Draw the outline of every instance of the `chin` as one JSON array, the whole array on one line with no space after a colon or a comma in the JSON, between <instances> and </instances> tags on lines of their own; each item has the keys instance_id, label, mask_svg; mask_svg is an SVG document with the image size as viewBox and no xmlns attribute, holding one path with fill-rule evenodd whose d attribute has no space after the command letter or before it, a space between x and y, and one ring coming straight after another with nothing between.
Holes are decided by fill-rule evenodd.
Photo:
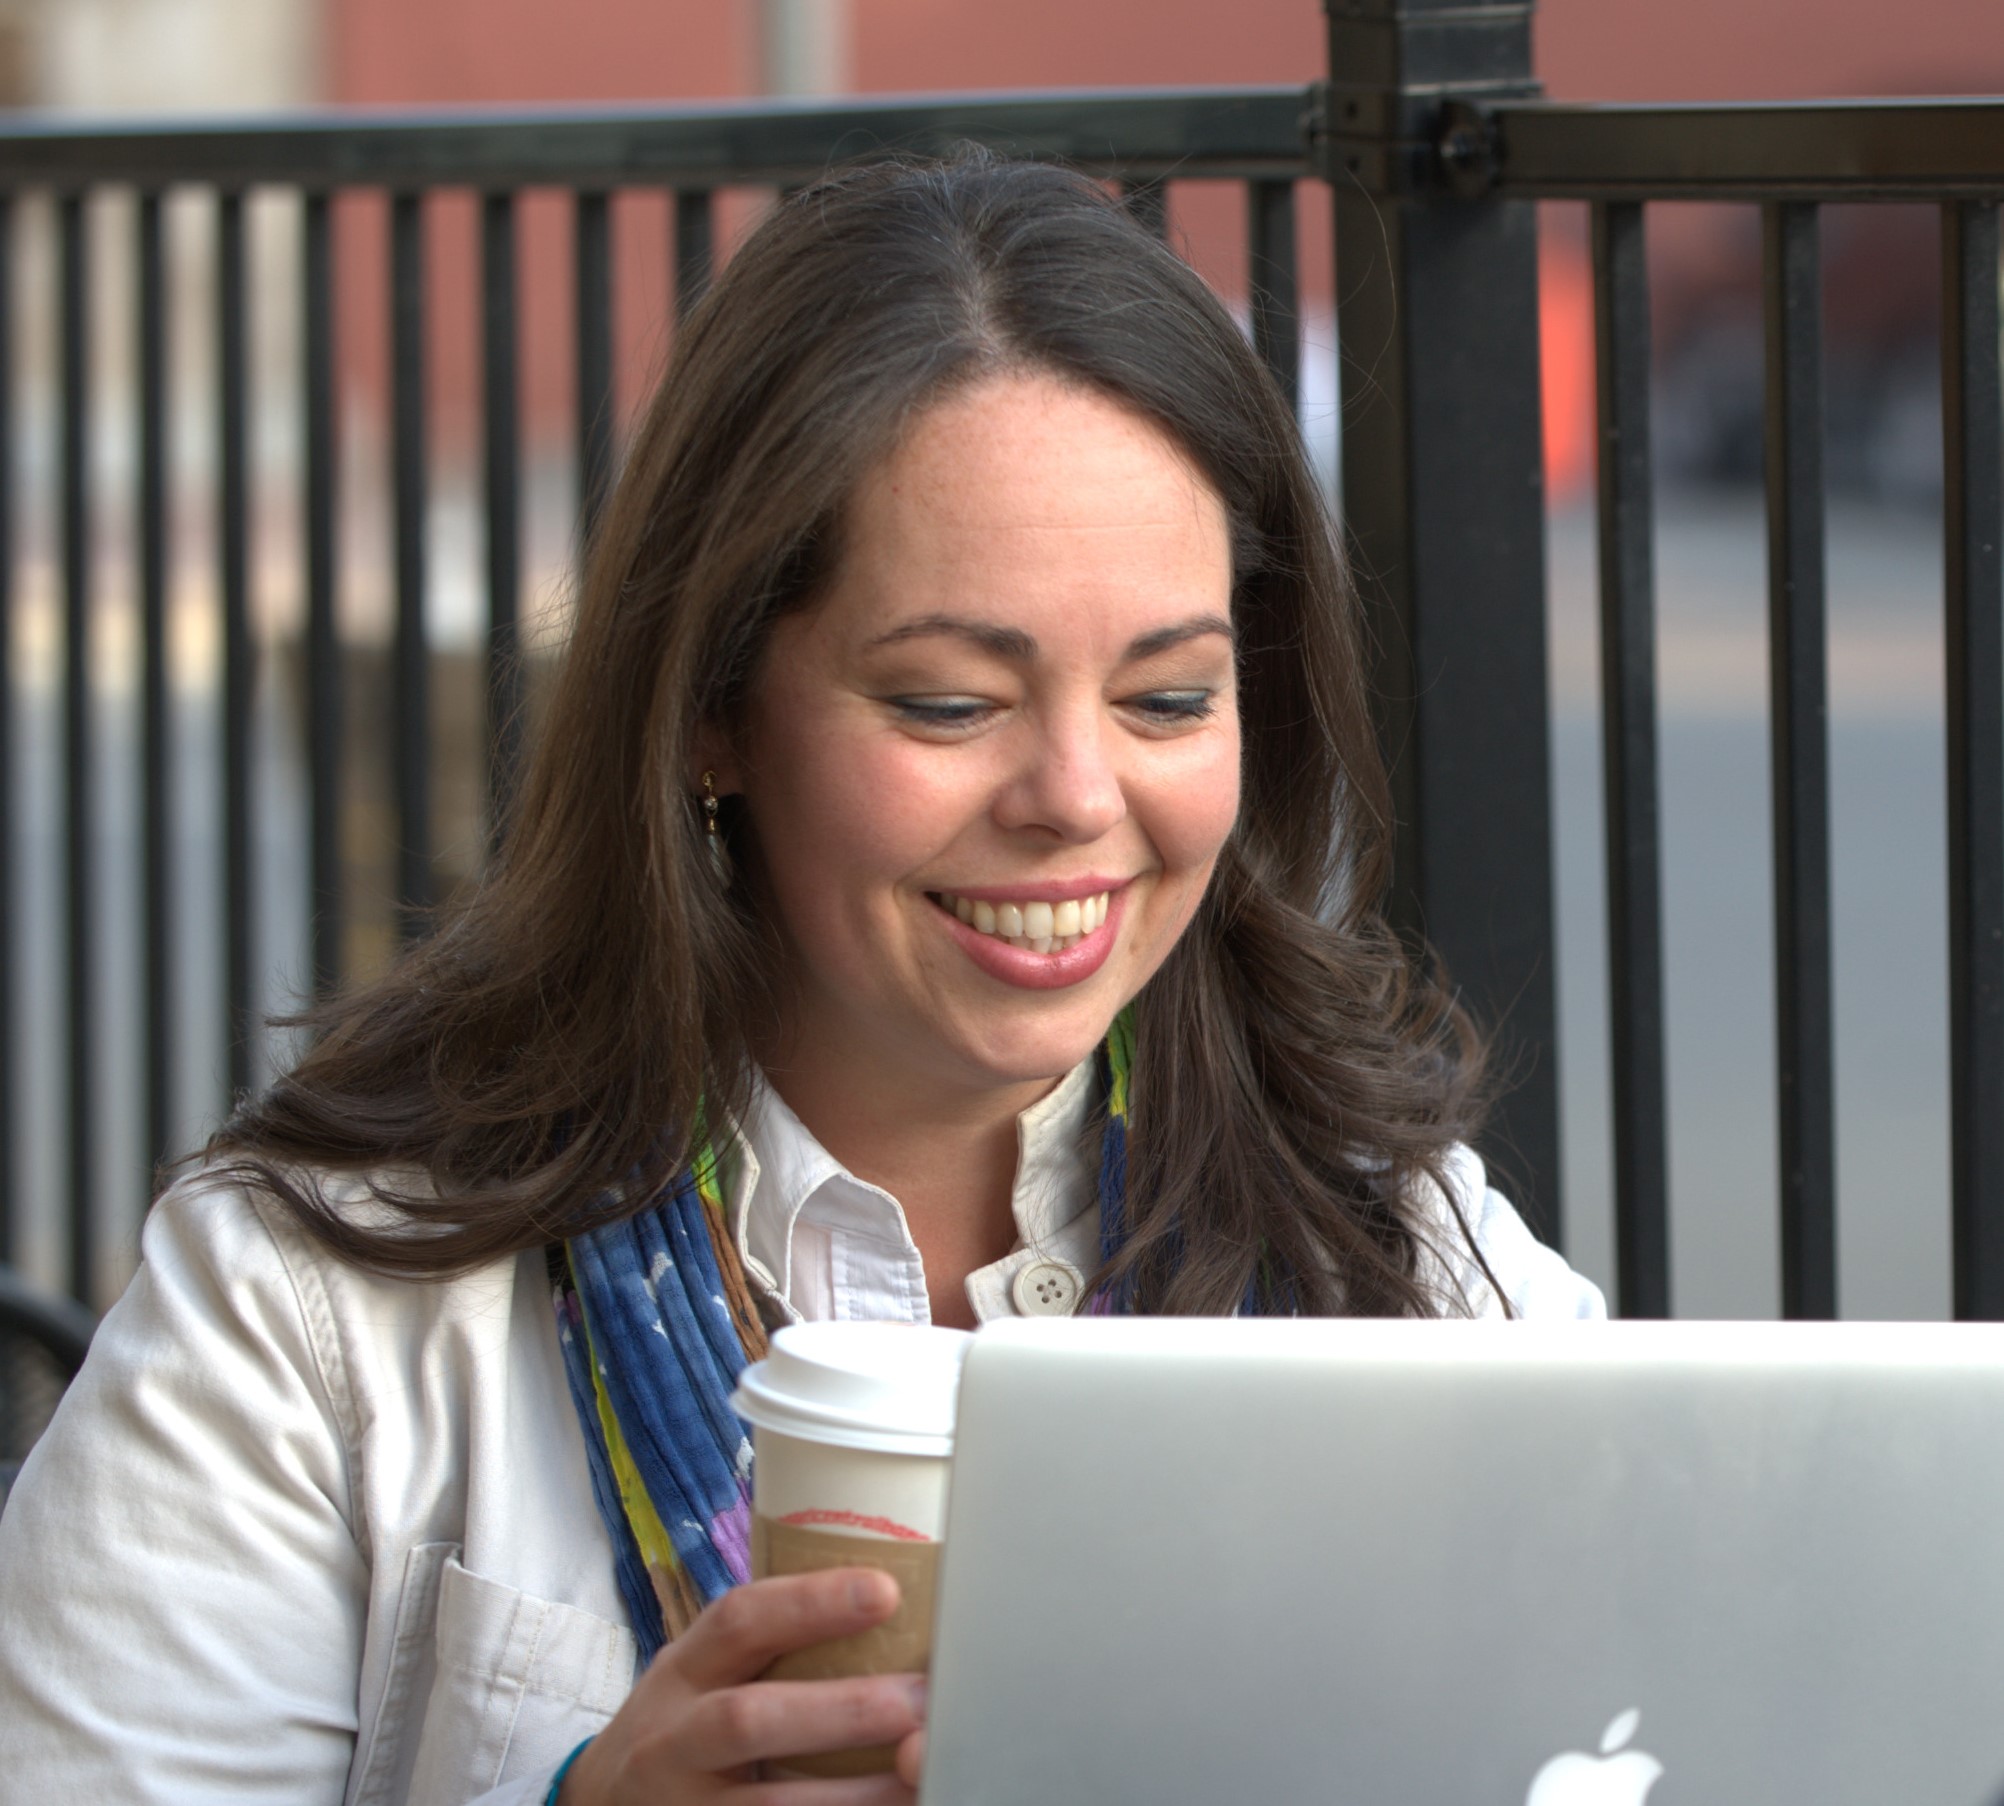
<instances>
[{"instance_id":1,"label":"chin","mask_svg":"<svg viewBox=\"0 0 2004 1806\"><path fill-rule=\"evenodd\" d=\"M1060 1080L1101 1046L1111 1025L1111 1014L1105 1021L1077 1027L1053 1025L1043 1029L1027 1024L981 1036L964 1049L968 1064L991 1075L996 1083L1011 1085Z\"/></svg>"}]
</instances>

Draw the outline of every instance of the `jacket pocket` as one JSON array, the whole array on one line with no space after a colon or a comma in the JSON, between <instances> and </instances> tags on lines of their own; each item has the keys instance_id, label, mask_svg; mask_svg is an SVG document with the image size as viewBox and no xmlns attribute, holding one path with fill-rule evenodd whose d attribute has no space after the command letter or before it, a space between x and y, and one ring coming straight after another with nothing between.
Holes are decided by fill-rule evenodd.
<instances>
[{"instance_id":1,"label":"jacket pocket","mask_svg":"<svg viewBox=\"0 0 2004 1806\"><path fill-rule=\"evenodd\" d=\"M408 1553L398 1597L390 1656L381 1703L361 1754L362 1767L350 1795L350 1806L391 1806L407 1797L403 1782L411 1754L409 1739L411 1723L423 1710L431 1684L438 1596L444 1565L459 1556L459 1544L440 1542L416 1545Z\"/></svg>"},{"instance_id":2,"label":"jacket pocket","mask_svg":"<svg viewBox=\"0 0 2004 1806\"><path fill-rule=\"evenodd\" d=\"M432 1677L407 1798L408 1806L458 1806L503 1782L550 1771L579 1741L599 1730L623 1702L633 1683L638 1644L629 1630L571 1606L534 1597L465 1569L454 1552L447 1553L438 1576Z\"/></svg>"}]
</instances>

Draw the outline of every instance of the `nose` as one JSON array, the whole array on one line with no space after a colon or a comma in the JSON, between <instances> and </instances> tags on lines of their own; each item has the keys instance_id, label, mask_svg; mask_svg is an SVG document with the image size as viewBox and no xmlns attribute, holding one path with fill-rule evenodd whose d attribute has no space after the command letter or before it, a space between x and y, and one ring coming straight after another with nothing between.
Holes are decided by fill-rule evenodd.
<instances>
[{"instance_id":1,"label":"nose","mask_svg":"<svg viewBox=\"0 0 2004 1806\"><path fill-rule=\"evenodd\" d=\"M997 824L1009 830L1043 831L1070 845L1098 840L1127 816L1127 802L1118 763L1119 730L1095 705L1079 707L1026 724L1022 761L997 798Z\"/></svg>"}]
</instances>

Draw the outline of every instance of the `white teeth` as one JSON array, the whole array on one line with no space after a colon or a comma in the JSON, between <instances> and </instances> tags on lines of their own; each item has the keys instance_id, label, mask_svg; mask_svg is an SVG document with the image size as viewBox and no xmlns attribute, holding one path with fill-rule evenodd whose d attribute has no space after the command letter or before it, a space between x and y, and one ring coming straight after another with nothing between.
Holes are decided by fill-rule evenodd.
<instances>
[{"instance_id":1,"label":"white teeth","mask_svg":"<svg viewBox=\"0 0 2004 1806\"><path fill-rule=\"evenodd\" d=\"M1053 904L1041 901L992 904L939 892L939 902L962 922L984 934L993 935L1019 947L1045 954L1064 951L1105 924L1110 911L1109 892Z\"/></svg>"}]
</instances>

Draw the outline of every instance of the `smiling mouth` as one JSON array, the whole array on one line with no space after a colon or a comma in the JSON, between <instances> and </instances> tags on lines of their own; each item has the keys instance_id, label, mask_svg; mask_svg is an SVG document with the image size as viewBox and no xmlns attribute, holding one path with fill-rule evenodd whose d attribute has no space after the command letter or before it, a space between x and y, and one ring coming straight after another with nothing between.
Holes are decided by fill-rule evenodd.
<instances>
[{"instance_id":1,"label":"smiling mouth","mask_svg":"<svg viewBox=\"0 0 2004 1806\"><path fill-rule=\"evenodd\" d=\"M977 932L1022 949L1044 954L1064 952L1104 925L1110 908L1110 892L1103 892L1081 899L1070 899L1054 904L1046 901L996 902L972 900L949 893L928 893L934 903Z\"/></svg>"}]
</instances>

